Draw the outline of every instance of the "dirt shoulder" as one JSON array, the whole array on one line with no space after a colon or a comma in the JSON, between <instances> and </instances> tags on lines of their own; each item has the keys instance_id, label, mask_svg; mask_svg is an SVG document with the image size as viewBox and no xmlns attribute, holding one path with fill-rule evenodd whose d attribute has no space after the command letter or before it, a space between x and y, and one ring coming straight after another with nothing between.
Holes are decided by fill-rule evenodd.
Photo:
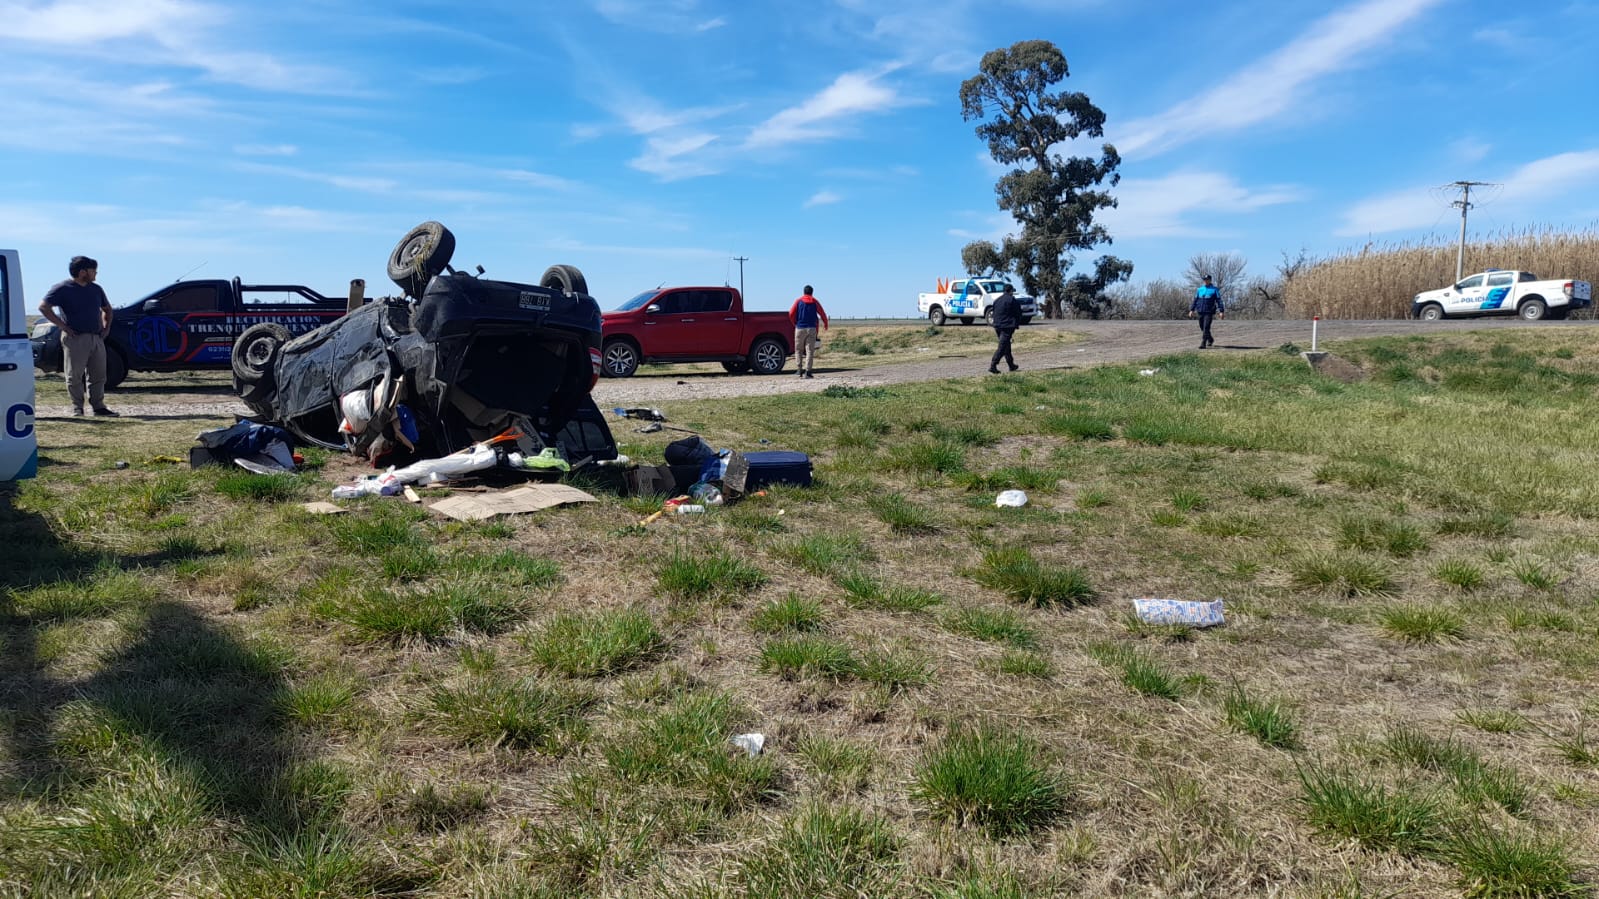
<instances>
[{"instance_id":1,"label":"dirt shoulder","mask_svg":"<svg viewBox=\"0 0 1599 899\"><path fill-rule=\"evenodd\" d=\"M599 407L799 392L817 392L831 385L872 386L970 376L985 377L991 345L987 344L940 352L932 359L892 363L858 361L851 354L822 350L814 379L797 379L791 361L786 374L775 376L732 375L699 367L646 367L631 379L602 379L593 394ZM1130 362L1167 354L1198 351L1198 329L1191 321L1075 321L1035 323L1027 328L1069 331L1081 339L1036 349L1018 348L1016 358L1024 371L1058 370ZM247 414L246 407L232 398L226 374L169 376L138 374L107 396L107 403L127 417L190 417ZM1526 322L1512 319L1423 323L1401 320L1322 322L1318 334L1322 342L1368 337L1514 328L1593 328L1593 322ZM1274 351L1288 342L1308 349L1311 338L1311 322L1297 321L1220 321L1213 329L1219 343L1206 353ZM66 417L70 411L58 375L40 379L39 417Z\"/></svg>"}]
</instances>

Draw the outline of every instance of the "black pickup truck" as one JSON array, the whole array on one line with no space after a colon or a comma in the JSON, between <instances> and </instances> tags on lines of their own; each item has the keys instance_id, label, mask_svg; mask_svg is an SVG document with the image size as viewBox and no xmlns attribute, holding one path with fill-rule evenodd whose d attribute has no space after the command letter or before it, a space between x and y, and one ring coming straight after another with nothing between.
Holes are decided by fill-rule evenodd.
<instances>
[{"instance_id":1,"label":"black pickup truck","mask_svg":"<svg viewBox=\"0 0 1599 899\"><path fill-rule=\"evenodd\" d=\"M113 387L121 383L129 371L167 371L229 369L234 343L246 329L265 322L280 325L292 335L303 334L343 317L347 308L347 299L327 297L309 288L296 285L246 285L238 278L227 280L193 280L176 282L115 310L107 342L106 385ZM46 372L59 372L64 364L58 328L42 320L32 334L34 366Z\"/></svg>"}]
</instances>

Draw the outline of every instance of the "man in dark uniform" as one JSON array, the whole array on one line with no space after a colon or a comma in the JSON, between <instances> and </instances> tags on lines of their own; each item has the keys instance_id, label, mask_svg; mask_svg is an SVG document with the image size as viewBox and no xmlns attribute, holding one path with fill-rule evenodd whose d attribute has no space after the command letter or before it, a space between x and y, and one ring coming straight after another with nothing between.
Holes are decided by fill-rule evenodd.
<instances>
[{"instance_id":1,"label":"man in dark uniform","mask_svg":"<svg viewBox=\"0 0 1599 899\"><path fill-rule=\"evenodd\" d=\"M998 374L998 364L1002 358L1007 362L1010 371L1016 371L1019 367L1013 359L1011 345L1014 333L1019 326L1020 306L1011 286L1007 283L1005 289L994 302L992 308L992 323L998 339L998 345L992 357L988 372Z\"/></svg>"},{"instance_id":2,"label":"man in dark uniform","mask_svg":"<svg viewBox=\"0 0 1599 899\"><path fill-rule=\"evenodd\" d=\"M66 382L75 417L84 415L85 387L87 381L89 403L95 415L114 417L118 414L105 406L106 349L104 339L111 325L113 312L103 288L96 283L98 261L85 256L74 256L69 263L70 279L54 285L45 295L39 308L41 315L60 329Z\"/></svg>"},{"instance_id":3,"label":"man in dark uniform","mask_svg":"<svg viewBox=\"0 0 1599 899\"><path fill-rule=\"evenodd\" d=\"M1211 276L1204 274L1202 286L1198 288L1189 313L1190 318L1198 318L1202 335L1201 350L1215 344L1211 332L1211 325L1213 317L1225 318L1225 310L1218 289L1213 285Z\"/></svg>"}]
</instances>

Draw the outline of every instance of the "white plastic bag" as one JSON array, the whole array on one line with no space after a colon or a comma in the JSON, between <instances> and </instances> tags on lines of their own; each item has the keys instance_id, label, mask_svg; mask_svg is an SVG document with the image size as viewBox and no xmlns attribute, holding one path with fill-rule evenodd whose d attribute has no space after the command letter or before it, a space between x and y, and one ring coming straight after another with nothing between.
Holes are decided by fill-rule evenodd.
<instances>
[{"instance_id":1,"label":"white plastic bag","mask_svg":"<svg viewBox=\"0 0 1599 899\"><path fill-rule=\"evenodd\" d=\"M1024 491L1012 489L1001 492L996 499L995 503L996 507L1008 507L1017 508L1025 506L1028 501L1028 497Z\"/></svg>"},{"instance_id":2,"label":"white plastic bag","mask_svg":"<svg viewBox=\"0 0 1599 899\"><path fill-rule=\"evenodd\" d=\"M476 444L467 449L444 457L419 461L391 472L402 484L425 480L430 484L442 479L494 467L498 456L493 448L485 444Z\"/></svg>"},{"instance_id":3,"label":"white plastic bag","mask_svg":"<svg viewBox=\"0 0 1599 899\"><path fill-rule=\"evenodd\" d=\"M1210 627L1224 624L1224 600L1202 601L1189 601L1160 598L1140 598L1134 600L1135 614L1143 623L1165 625L1187 625L1197 627Z\"/></svg>"},{"instance_id":4,"label":"white plastic bag","mask_svg":"<svg viewBox=\"0 0 1599 899\"><path fill-rule=\"evenodd\" d=\"M756 756L762 753L766 739L765 735L760 733L748 733L732 736L731 741L734 746L742 749L751 757Z\"/></svg>"}]
</instances>

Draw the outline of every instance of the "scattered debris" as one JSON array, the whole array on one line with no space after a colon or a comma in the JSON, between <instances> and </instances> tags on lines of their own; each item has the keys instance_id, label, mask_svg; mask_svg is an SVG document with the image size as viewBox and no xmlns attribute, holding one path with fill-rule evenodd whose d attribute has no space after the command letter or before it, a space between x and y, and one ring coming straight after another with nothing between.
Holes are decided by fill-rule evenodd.
<instances>
[{"instance_id":1,"label":"scattered debris","mask_svg":"<svg viewBox=\"0 0 1599 899\"><path fill-rule=\"evenodd\" d=\"M118 461L114 464L114 468L118 470L124 470L129 468L129 462L125 461Z\"/></svg>"},{"instance_id":2,"label":"scattered debris","mask_svg":"<svg viewBox=\"0 0 1599 899\"><path fill-rule=\"evenodd\" d=\"M1158 368L1141 369L1138 373L1142 376L1152 376L1159 372Z\"/></svg>"},{"instance_id":3,"label":"scattered debris","mask_svg":"<svg viewBox=\"0 0 1599 899\"><path fill-rule=\"evenodd\" d=\"M1197 627L1210 627L1224 624L1223 600L1203 601L1192 601L1158 598L1140 598L1134 600L1135 616L1144 623L1162 625L1187 625Z\"/></svg>"},{"instance_id":4,"label":"scattered debris","mask_svg":"<svg viewBox=\"0 0 1599 899\"><path fill-rule=\"evenodd\" d=\"M747 755L752 757L760 755L763 751L766 738L764 734L758 733L747 733L733 736L730 742L735 746L745 751Z\"/></svg>"},{"instance_id":5,"label":"scattered debris","mask_svg":"<svg viewBox=\"0 0 1599 899\"><path fill-rule=\"evenodd\" d=\"M302 508L309 513L321 515L342 514L347 512L347 510L330 502L322 501L307 502L303 504Z\"/></svg>"},{"instance_id":6,"label":"scattered debris","mask_svg":"<svg viewBox=\"0 0 1599 899\"><path fill-rule=\"evenodd\" d=\"M597 501L595 497L579 489L564 484L533 484L503 492L449 497L432 504L429 509L459 520L484 520L498 515L526 513L571 503Z\"/></svg>"},{"instance_id":7,"label":"scattered debris","mask_svg":"<svg viewBox=\"0 0 1599 899\"><path fill-rule=\"evenodd\" d=\"M996 507L1021 508L1029 502L1025 491L1013 489L1001 492L997 497L995 503Z\"/></svg>"},{"instance_id":8,"label":"scattered debris","mask_svg":"<svg viewBox=\"0 0 1599 899\"><path fill-rule=\"evenodd\" d=\"M669 420L659 409L647 408L631 408L615 407L612 411L619 418L637 419L654 422L664 422Z\"/></svg>"}]
</instances>

